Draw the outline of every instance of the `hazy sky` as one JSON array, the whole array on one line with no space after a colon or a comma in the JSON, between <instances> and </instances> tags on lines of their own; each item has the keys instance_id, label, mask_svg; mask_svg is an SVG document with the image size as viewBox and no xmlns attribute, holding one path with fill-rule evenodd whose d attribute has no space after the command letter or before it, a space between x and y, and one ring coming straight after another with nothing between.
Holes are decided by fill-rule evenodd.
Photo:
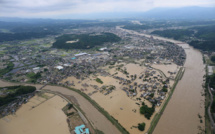
<instances>
[{"instance_id":1,"label":"hazy sky","mask_svg":"<svg viewBox=\"0 0 215 134\"><path fill-rule=\"evenodd\" d=\"M0 0L0 18L1 16L10 17L50 17L63 15L82 14L98 13L107 12L140 12L149 10L153 8L160 7L178 7L193 6L210 7L214 7L215 5L215 0Z\"/></svg>"}]
</instances>

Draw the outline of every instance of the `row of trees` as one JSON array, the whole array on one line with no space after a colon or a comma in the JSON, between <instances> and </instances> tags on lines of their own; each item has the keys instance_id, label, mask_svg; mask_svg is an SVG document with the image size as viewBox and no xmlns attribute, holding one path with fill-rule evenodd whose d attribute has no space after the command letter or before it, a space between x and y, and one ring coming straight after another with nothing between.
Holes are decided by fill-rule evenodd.
<instances>
[{"instance_id":1,"label":"row of trees","mask_svg":"<svg viewBox=\"0 0 215 134\"><path fill-rule=\"evenodd\" d=\"M99 84L103 84L103 82L100 78L96 78L96 82L101 83Z\"/></svg>"}]
</instances>

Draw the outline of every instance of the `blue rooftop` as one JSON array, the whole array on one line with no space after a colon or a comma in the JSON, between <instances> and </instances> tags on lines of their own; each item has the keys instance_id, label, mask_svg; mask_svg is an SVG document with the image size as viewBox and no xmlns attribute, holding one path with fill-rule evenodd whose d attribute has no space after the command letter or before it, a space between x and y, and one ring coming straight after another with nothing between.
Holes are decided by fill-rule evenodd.
<instances>
[{"instance_id":1,"label":"blue rooftop","mask_svg":"<svg viewBox=\"0 0 215 134\"><path fill-rule=\"evenodd\" d=\"M89 134L89 129L87 128L86 127L85 132L87 134Z\"/></svg>"},{"instance_id":2,"label":"blue rooftop","mask_svg":"<svg viewBox=\"0 0 215 134\"><path fill-rule=\"evenodd\" d=\"M89 134L89 129L87 127L84 132L85 125L83 124L74 128L76 129L74 130L76 134Z\"/></svg>"}]
</instances>

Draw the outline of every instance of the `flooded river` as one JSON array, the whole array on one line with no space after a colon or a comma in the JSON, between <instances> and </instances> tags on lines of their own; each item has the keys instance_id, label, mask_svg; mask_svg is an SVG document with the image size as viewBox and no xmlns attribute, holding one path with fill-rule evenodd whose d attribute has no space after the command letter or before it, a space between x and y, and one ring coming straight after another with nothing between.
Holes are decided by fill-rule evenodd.
<instances>
[{"instance_id":1,"label":"flooded river","mask_svg":"<svg viewBox=\"0 0 215 134\"><path fill-rule=\"evenodd\" d=\"M202 131L199 128L204 129L204 101L205 97L203 96L204 92L202 86L203 81L203 77L205 73L204 67L205 67L202 60L202 56L200 52L190 47L190 49L185 49L186 55L187 53L187 58L184 66L186 69L184 75L182 79L178 84L169 103L168 104L154 132L154 134L182 134L180 133L187 134L196 134ZM202 116L203 118L203 123L200 123L200 120L198 114Z\"/></svg>"},{"instance_id":2,"label":"flooded river","mask_svg":"<svg viewBox=\"0 0 215 134\"><path fill-rule=\"evenodd\" d=\"M200 132L200 129L204 129L204 96L202 96L203 92L202 86L203 80L203 75L205 74L203 61L202 60L202 56L200 52L190 47L186 44L179 44L182 46L187 48L185 50L187 57L184 67L187 68L182 79L178 84L174 92L172 97L155 129L154 134L196 134ZM61 93L73 96L77 99L81 109L85 112L86 116L93 124L97 128L102 131L106 134L119 134L120 132L90 103L84 98L82 96L75 92L62 87L52 86L48 86L44 88L49 90L61 92ZM181 42L159 37L152 36L155 38L153 39L158 39L172 42L177 43L181 43ZM7 86L12 85L11 83L0 81L0 86ZM126 30L132 34L137 34L145 36L150 37L151 35L140 34L132 31ZM203 123L200 123L199 115L203 116Z\"/></svg>"},{"instance_id":3,"label":"flooded river","mask_svg":"<svg viewBox=\"0 0 215 134\"><path fill-rule=\"evenodd\" d=\"M204 122L205 124L204 115L205 115L204 110L204 101L205 97L201 95L205 93L202 87L203 79L203 77L205 73L204 67L205 67L202 60L202 55L198 50L194 49L187 44L183 44L182 42L164 38L162 37L153 36L154 39L157 39L171 42L176 43L184 48L187 56L186 59L184 67L186 68L183 78L179 82L175 90L171 99L168 104L157 125L155 129L154 134L194 134L201 133L202 128L203 130L205 129ZM151 37L151 35L141 34L138 33L133 31L127 30L125 31L129 32L133 34L137 34L149 37ZM202 117L203 123L200 123L199 115L203 116Z\"/></svg>"}]
</instances>

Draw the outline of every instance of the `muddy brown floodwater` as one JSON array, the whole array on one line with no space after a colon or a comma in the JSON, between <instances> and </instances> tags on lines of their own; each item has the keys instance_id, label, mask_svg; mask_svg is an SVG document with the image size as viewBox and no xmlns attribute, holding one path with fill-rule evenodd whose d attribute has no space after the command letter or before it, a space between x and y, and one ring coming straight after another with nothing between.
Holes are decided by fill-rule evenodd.
<instances>
[{"instance_id":1,"label":"muddy brown floodwater","mask_svg":"<svg viewBox=\"0 0 215 134\"><path fill-rule=\"evenodd\" d=\"M165 110L156 128L155 129L154 134L196 134L201 132L201 129L205 130L204 121L204 114L205 116L204 109L204 101L205 97L201 95L205 92L204 91L202 87L203 79L203 77L205 73L204 67L205 67L202 60L202 56L200 52L190 47L190 49L185 49L186 55L187 53L187 58L184 66L186 70L185 71L183 78L179 82L174 92L172 97ZM202 116L203 118L203 123L200 123L200 120L198 114Z\"/></svg>"},{"instance_id":2,"label":"muddy brown floodwater","mask_svg":"<svg viewBox=\"0 0 215 134\"><path fill-rule=\"evenodd\" d=\"M157 36L153 36L154 39L157 39L171 42L176 43L184 48L186 53L186 60L184 65L185 69L186 69L182 79L179 82L168 104L157 125L153 134L194 134L201 133L205 128L204 124L205 124L204 102L205 98L203 95L204 91L202 87L203 81L203 77L205 73L205 65L203 64L202 55L199 51L182 42ZM136 34L148 37L151 37L151 35L142 34L129 30L122 29L117 27L119 29L124 30L132 34ZM202 124L200 121L199 114L202 118Z\"/></svg>"},{"instance_id":3,"label":"muddy brown floodwater","mask_svg":"<svg viewBox=\"0 0 215 134\"><path fill-rule=\"evenodd\" d=\"M205 123L204 117L205 113L204 112L204 101L205 97L201 94L204 94L204 91L202 87L203 81L203 77L205 73L204 66L201 53L197 50L194 49L187 44L180 44L185 50L187 56L186 61L184 66L186 69L183 78L179 82L170 100L155 129L154 134L195 134L200 133L202 129L205 130L204 121ZM102 131L106 134L118 134L120 133L116 127L110 123L110 121L106 118L89 102L82 96L75 92L62 87L52 86L47 86L44 88L49 90L61 92L63 94L74 96L77 100L79 104L81 109L85 112L86 116L93 124L97 128ZM181 43L181 42L161 37L152 36L156 39L173 42L174 43ZM144 36L151 37L151 35L141 34L133 31L127 30L122 29L118 27L118 29L126 31L132 34L136 34ZM12 83L4 82L0 81L0 86L6 86L13 85ZM203 123L200 123L199 115L201 115Z\"/></svg>"},{"instance_id":4,"label":"muddy brown floodwater","mask_svg":"<svg viewBox=\"0 0 215 134\"><path fill-rule=\"evenodd\" d=\"M85 114L86 116L92 123L95 128L100 130L104 132L106 134L120 134L120 132L105 116L101 113L87 100L79 94L73 91L66 88L55 86L47 86L43 89L47 89L52 91L56 91L61 93L67 95L73 96L77 101L80 107ZM2 87L7 86L18 85L22 84L25 85L29 85L36 86L38 90L42 85L27 84L21 83L13 83L7 82L0 80L0 86Z\"/></svg>"},{"instance_id":5,"label":"muddy brown floodwater","mask_svg":"<svg viewBox=\"0 0 215 134\"><path fill-rule=\"evenodd\" d=\"M75 97L80 107L84 112L86 116L92 123L94 127L102 131L106 134L120 134L120 132L106 117L102 114L87 100L79 94L73 91L66 88L55 86L47 86L43 89L48 89L48 90L60 92L60 93L73 96L74 97Z\"/></svg>"},{"instance_id":6,"label":"muddy brown floodwater","mask_svg":"<svg viewBox=\"0 0 215 134\"><path fill-rule=\"evenodd\" d=\"M34 97L30 99L28 103L22 105L20 109L17 111L15 115L9 115L1 119L0 120L0 134L57 134L61 133L66 134L70 134L68 126L66 121L67 117L66 116L61 109L68 103L60 97L59 96L55 96L46 101L45 100L44 98L36 96L34 96ZM31 107L35 106L35 108Z\"/></svg>"}]
</instances>

